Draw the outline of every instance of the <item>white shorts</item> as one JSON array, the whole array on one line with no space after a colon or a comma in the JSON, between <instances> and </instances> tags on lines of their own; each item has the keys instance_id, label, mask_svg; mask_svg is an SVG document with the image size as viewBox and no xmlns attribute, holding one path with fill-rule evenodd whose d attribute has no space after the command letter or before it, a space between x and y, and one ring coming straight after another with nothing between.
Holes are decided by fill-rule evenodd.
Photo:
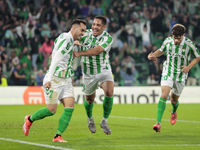
<instances>
[{"instance_id":1,"label":"white shorts","mask_svg":"<svg viewBox=\"0 0 200 150\"><path fill-rule=\"evenodd\" d=\"M102 72L102 73L94 75L91 75L83 74L83 88L85 95L92 95L96 90L100 84L106 81L110 81L114 82L111 70L106 70Z\"/></svg>"},{"instance_id":2,"label":"white shorts","mask_svg":"<svg viewBox=\"0 0 200 150\"><path fill-rule=\"evenodd\" d=\"M72 83L72 79L70 78L62 78L54 76L52 77L51 84L51 88L49 89L44 88L44 84L47 82L45 80L48 74L47 74L44 79L43 84L43 89L45 97L46 104L56 104L59 102L57 101L67 97L74 97L74 91Z\"/></svg>"},{"instance_id":3,"label":"white shorts","mask_svg":"<svg viewBox=\"0 0 200 150\"><path fill-rule=\"evenodd\" d=\"M166 75L162 76L161 82L161 86L168 86L172 88L172 91L175 95L180 96L183 90L184 86L184 84L177 81L175 81L170 77Z\"/></svg>"}]
</instances>

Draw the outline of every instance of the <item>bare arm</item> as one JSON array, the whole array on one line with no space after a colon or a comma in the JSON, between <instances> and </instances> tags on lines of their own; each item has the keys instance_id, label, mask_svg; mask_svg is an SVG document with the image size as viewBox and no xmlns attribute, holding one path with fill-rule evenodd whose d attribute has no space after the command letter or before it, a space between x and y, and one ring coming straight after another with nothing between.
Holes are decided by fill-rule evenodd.
<instances>
[{"instance_id":1,"label":"bare arm","mask_svg":"<svg viewBox=\"0 0 200 150\"><path fill-rule=\"evenodd\" d=\"M200 57L197 57L193 59L191 63L187 66L180 66L184 68L182 69L181 72L188 73L190 69L196 65L200 60Z\"/></svg>"},{"instance_id":2,"label":"bare arm","mask_svg":"<svg viewBox=\"0 0 200 150\"><path fill-rule=\"evenodd\" d=\"M95 48L84 51L78 52L74 51L74 57L87 56L95 56L101 53L102 52L104 52L104 49L100 46L99 45L95 47Z\"/></svg>"},{"instance_id":3,"label":"bare arm","mask_svg":"<svg viewBox=\"0 0 200 150\"><path fill-rule=\"evenodd\" d=\"M159 49L154 52L155 53L152 52L148 55L148 59L152 61L156 61L158 59L156 58L161 56L166 52L161 52Z\"/></svg>"}]
</instances>

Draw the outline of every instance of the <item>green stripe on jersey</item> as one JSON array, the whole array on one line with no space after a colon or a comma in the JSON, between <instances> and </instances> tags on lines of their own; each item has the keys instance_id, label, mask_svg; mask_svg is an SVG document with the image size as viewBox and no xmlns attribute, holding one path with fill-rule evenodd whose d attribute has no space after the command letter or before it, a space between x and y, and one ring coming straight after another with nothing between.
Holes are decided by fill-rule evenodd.
<instances>
[{"instance_id":1,"label":"green stripe on jersey","mask_svg":"<svg viewBox=\"0 0 200 150\"><path fill-rule=\"evenodd\" d=\"M96 55L96 61L97 69L97 73L101 73L101 69L100 58L100 54L98 55Z\"/></svg>"},{"instance_id":2,"label":"green stripe on jersey","mask_svg":"<svg viewBox=\"0 0 200 150\"><path fill-rule=\"evenodd\" d=\"M109 45L112 41L112 37L108 36L108 40L106 41Z\"/></svg>"},{"instance_id":3,"label":"green stripe on jersey","mask_svg":"<svg viewBox=\"0 0 200 150\"><path fill-rule=\"evenodd\" d=\"M83 68L84 66L84 72L86 75L87 71L86 58L87 57L84 57Z\"/></svg>"},{"instance_id":4,"label":"green stripe on jersey","mask_svg":"<svg viewBox=\"0 0 200 150\"><path fill-rule=\"evenodd\" d=\"M59 49L65 41L67 39L65 39L60 42L57 50L59 50Z\"/></svg>"},{"instance_id":5,"label":"green stripe on jersey","mask_svg":"<svg viewBox=\"0 0 200 150\"><path fill-rule=\"evenodd\" d=\"M173 70L174 74L172 75L174 75L173 80L176 80L177 73L178 61L178 57L175 57L174 60L174 72ZM175 47L175 52L177 55L179 51L179 45L177 46L176 44Z\"/></svg>"},{"instance_id":6,"label":"green stripe on jersey","mask_svg":"<svg viewBox=\"0 0 200 150\"><path fill-rule=\"evenodd\" d=\"M93 60L92 56L89 57L90 69L90 74L93 75L94 73L93 61L91 60Z\"/></svg>"},{"instance_id":7,"label":"green stripe on jersey","mask_svg":"<svg viewBox=\"0 0 200 150\"><path fill-rule=\"evenodd\" d=\"M60 68L57 66L54 73L58 71L57 70Z\"/></svg>"},{"instance_id":8,"label":"green stripe on jersey","mask_svg":"<svg viewBox=\"0 0 200 150\"><path fill-rule=\"evenodd\" d=\"M89 57L90 69L90 74L94 75L92 74L94 74L94 70L93 57L91 56ZM95 43L97 39L95 36L92 41L91 46L95 45ZM94 57L95 57L95 56L94 55Z\"/></svg>"},{"instance_id":9,"label":"green stripe on jersey","mask_svg":"<svg viewBox=\"0 0 200 150\"><path fill-rule=\"evenodd\" d=\"M105 44L101 45L104 49L107 47L107 44L103 43Z\"/></svg>"},{"instance_id":10,"label":"green stripe on jersey","mask_svg":"<svg viewBox=\"0 0 200 150\"><path fill-rule=\"evenodd\" d=\"M172 56L169 55L169 63L168 72L168 76L171 76L171 68L172 60ZM172 52L172 43L170 43L170 45L169 52Z\"/></svg>"},{"instance_id":11,"label":"green stripe on jersey","mask_svg":"<svg viewBox=\"0 0 200 150\"><path fill-rule=\"evenodd\" d=\"M58 38L56 38L57 39L54 41L56 45Z\"/></svg>"}]
</instances>

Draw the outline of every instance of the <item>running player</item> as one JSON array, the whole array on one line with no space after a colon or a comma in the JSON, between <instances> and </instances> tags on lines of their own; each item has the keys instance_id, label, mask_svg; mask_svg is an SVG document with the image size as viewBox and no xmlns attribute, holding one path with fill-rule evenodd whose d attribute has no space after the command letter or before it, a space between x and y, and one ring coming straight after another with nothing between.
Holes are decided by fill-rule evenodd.
<instances>
[{"instance_id":1,"label":"running player","mask_svg":"<svg viewBox=\"0 0 200 150\"><path fill-rule=\"evenodd\" d=\"M71 30L67 33L63 33L55 40L54 45L54 49L52 55L52 59L50 67L45 76L43 83L43 88L45 96L47 107L40 109L32 115L27 115L24 122L23 131L26 136L28 136L30 128L33 122L55 114L57 109L57 104L59 100L63 103L64 107L64 111L59 121L59 125L57 129L55 137L53 138L53 142L67 142L61 136L67 127L71 118L72 114L74 110L74 92L71 79L74 73L72 69L73 54L74 44L74 40L80 40L86 30L86 21L78 19L73 20Z\"/></svg>"},{"instance_id":2,"label":"running player","mask_svg":"<svg viewBox=\"0 0 200 150\"><path fill-rule=\"evenodd\" d=\"M113 98L114 82L111 70L111 67L109 63L109 53L113 40L113 38L105 31L104 30L106 27L107 19L103 16L96 16L94 19L92 26L92 29L86 30L85 34L84 35L79 42L83 45L80 52L75 52L74 50L74 56L77 57L82 56L81 58L83 77L83 86L86 97L86 100L84 101L84 105L88 119L88 124L89 130L93 133L97 132L96 131L96 126L94 122L92 111L94 103L95 95L98 84L103 90L105 95L103 103L103 118L100 124L101 128L103 129L105 134L111 134L111 131L109 127L108 128L107 120L111 112L113 104Z\"/></svg>"},{"instance_id":3,"label":"running player","mask_svg":"<svg viewBox=\"0 0 200 150\"><path fill-rule=\"evenodd\" d=\"M172 106L170 122L173 126L176 123L177 119L177 112L176 112L179 105L179 101L178 100L185 85L185 84L189 70L194 66L200 61L200 55L199 51L191 40L186 37L185 36L185 29L186 29L183 25L179 24L177 24L173 26L172 31L172 37L166 38L162 45L160 49L159 49L153 53L152 52L148 55L148 59L154 61L160 56L164 54L165 53L167 53L167 58L163 65L163 69L161 83L161 88L162 94L158 103L157 112L157 122L153 127L153 128L156 132L160 132L161 130L161 120L166 106L166 102L169 94L171 90L171 94L170 98ZM189 62L192 55L194 59L193 59L190 64Z\"/></svg>"}]
</instances>

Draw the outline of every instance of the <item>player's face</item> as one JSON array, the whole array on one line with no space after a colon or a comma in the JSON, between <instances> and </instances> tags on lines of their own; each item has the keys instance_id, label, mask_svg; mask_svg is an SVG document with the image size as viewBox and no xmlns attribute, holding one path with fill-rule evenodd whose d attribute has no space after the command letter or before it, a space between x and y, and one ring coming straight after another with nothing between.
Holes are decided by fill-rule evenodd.
<instances>
[{"instance_id":1,"label":"player's face","mask_svg":"<svg viewBox=\"0 0 200 150\"><path fill-rule=\"evenodd\" d=\"M172 34L175 45L180 45L181 41L182 42L184 35L176 37L173 35Z\"/></svg>"},{"instance_id":2,"label":"player's face","mask_svg":"<svg viewBox=\"0 0 200 150\"><path fill-rule=\"evenodd\" d=\"M107 26L103 24L102 21L103 20L98 19L94 19L92 26L93 36L97 37L97 36L101 35L106 27Z\"/></svg>"},{"instance_id":3,"label":"player's face","mask_svg":"<svg viewBox=\"0 0 200 150\"><path fill-rule=\"evenodd\" d=\"M85 25L82 23L80 23L80 25L76 27L75 32L75 36L74 40L80 40L81 38L84 34L86 30L86 25Z\"/></svg>"}]
</instances>

